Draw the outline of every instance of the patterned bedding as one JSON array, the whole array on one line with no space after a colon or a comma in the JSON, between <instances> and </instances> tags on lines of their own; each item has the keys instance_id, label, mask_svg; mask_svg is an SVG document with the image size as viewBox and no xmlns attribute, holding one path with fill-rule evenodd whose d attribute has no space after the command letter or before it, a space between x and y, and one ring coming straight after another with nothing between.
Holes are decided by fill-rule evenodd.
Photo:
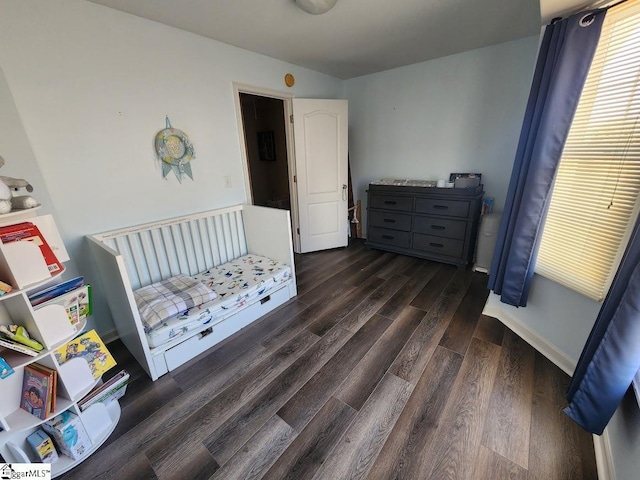
<instances>
[{"instance_id":1,"label":"patterned bedding","mask_svg":"<svg viewBox=\"0 0 640 480\"><path fill-rule=\"evenodd\" d=\"M257 298L263 296L291 278L291 271L289 266L261 256L249 254L222 265L196 275L192 277L216 292L217 296L213 301L188 309L169 319L162 321L158 326L151 328L145 325L145 330L149 343L152 348L160 346L169 341L185 334L204 325L214 325L230 314L248 304Z\"/></svg>"}]
</instances>

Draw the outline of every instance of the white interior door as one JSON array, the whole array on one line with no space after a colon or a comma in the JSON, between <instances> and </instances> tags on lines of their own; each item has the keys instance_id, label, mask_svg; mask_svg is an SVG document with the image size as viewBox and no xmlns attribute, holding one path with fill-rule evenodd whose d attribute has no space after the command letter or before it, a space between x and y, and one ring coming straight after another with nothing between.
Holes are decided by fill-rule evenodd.
<instances>
[{"instance_id":1,"label":"white interior door","mask_svg":"<svg viewBox=\"0 0 640 480\"><path fill-rule=\"evenodd\" d=\"M348 164L348 104L345 100L294 99L293 104L295 158L297 182L298 221L300 232L300 253L346 246L348 241L348 206L347 202Z\"/></svg>"}]
</instances>

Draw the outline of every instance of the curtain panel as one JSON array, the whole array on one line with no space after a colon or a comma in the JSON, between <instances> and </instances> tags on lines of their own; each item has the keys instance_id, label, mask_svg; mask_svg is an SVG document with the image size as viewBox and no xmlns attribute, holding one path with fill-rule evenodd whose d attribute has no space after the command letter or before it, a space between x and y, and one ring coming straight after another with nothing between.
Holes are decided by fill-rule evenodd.
<instances>
[{"instance_id":1,"label":"curtain panel","mask_svg":"<svg viewBox=\"0 0 640 480\"><path fill-rule=\"evenodd\" d=\"M605 299L578 363L567 393L569 405L565 410L566 414L587 431L600 435L604 429L626 393L640 367L640 217L636 223L626 250L611 287Z\"/></svg>"},{"instance_id":2,"label":"curtain panel","mask_svg":"<svg viewBox=\"0 0 640 480\"><path fill-rule=\"evenodd\" d=\"M501 296L501 301L514 306L525 306L535 268L535 261L540 237L556 171L563 149L599 39L606 10L597 9L586 11L556 22L546 27L539 53L519 141L489 277L489 288Z\"/></svg>"}]
</instances>

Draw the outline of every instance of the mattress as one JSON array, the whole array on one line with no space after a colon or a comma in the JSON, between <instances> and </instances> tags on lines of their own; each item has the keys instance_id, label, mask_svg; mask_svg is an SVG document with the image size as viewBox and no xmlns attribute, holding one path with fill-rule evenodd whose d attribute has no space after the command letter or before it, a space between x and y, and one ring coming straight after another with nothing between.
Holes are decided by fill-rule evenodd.
<instances>
[{"instance_id":1,"label":"mattress","mask_svg":"<svg viewBox=\"0 0 640 480\"><path fill-rule=\"evenodd\" d=\"M209 303L191 308L169 319L162 321L158 326L152 328L144 327L150 348L156 348L174 339L184 335L205 325L215 325L238 310L276 289L291 278L291 270L289 266L262 256L249 254L238 258L227 263L198 274L193 277L213 290L218 296ZM234 321L232 316L226 321Z\"/></svg>"}]
</instances>

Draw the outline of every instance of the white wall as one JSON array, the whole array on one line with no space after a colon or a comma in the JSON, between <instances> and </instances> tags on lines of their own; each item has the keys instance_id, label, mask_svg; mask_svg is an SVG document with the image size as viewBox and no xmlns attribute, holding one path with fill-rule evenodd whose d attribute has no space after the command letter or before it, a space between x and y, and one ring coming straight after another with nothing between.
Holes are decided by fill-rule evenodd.
<instances>
[{"instance_id":1,"label":"white wall","mask_svg":"<svg viewBox=\"0 0 640 480\"><path fill-rule=\"evenodd\" d=\"M482 172L486 195L495 197L495 209L501 210L504 202L534 67L538 43L538 36L518 40L345 81L350 114L350 155L355 195L366 203L366 189L370 181L383 178L432 179L447 178L451 172Z\"/></svg>"},{"instance_id":2,"label":"white wall","mask_svg":"<svg viewBox=\"0 0 640 480\"><path fill-rule=\"evenodd\" d=\"M45 190L35 182L40 174L44 181L51 201L68 250L80 270L95 287L95 319L99 330L104 333L113 328L83 239L84 235L134 224L244 202L245 192L232 82L236 82L289 91L300 97L337 98L343 93L341 80L84 1L0 0L0 66L3 70L12 96L18 111L40 171L30 166L19 172L36 183L36 193ZM187 178L180 184L172 173L164 180L153 147L154 135L165 126L165 114L169 115L173 126L186 132L194 144L196 158L192 163L194 181ZM284 86L283 77L288 71L296 76L296 86L292 90ZM223 176L231 177L232 188L224 189ZM8 153L4 153L8 163L18 162Z\"/></svg>"}]
</instances>

